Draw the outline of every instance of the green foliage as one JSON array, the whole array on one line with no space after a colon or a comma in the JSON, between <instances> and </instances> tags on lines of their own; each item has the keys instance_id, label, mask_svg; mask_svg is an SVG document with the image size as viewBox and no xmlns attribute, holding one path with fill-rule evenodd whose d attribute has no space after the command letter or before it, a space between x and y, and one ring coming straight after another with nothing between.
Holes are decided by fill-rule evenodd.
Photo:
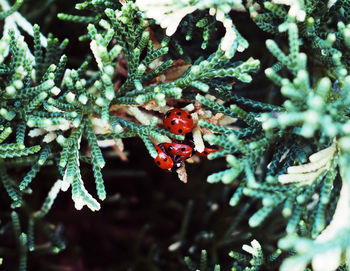
<instances>
[{"instance_id":1,"label":"green foliage","mask_svg":"<svg viewBox=\"0 0 350 271\"><path fill-rule=\"evenodd\" d=\"M76 4L77 14L60 12L56 17L86 30L71 34L90 50L78 56L67 50L68 38L61 41L49 33L47 38L41 33L46 26L31 25L20 12L23 1L0 0L0 17L3 34L0 40L0 176L7 206L0 234L6 235L10 232L16 245L7 255L16 255L18 270L27 270L28 260L32 255L57 253L66 247L59 227L49 223L46 216L50 211L59 192L70 189L75 208L79 210L86 205L91 211L101 210L101 201L113 199L104 177L105 169L109 167L111 152L126 161L123 139L130 138L141 143L144 151L137 154L151 161L157 157L156 144L192 140L195 150L201 153L205 146L214 145L218 150L208 155L214 170L207 178L208 184L226 186L225 205L237 212L229 229L220 229L220 233L205 231L194 234L193 240L187 240L193 212L193 201L188 201L176 239L168 248L169 253L178 251L176 266L187 267L191 270L219 270L223 267L217 254L219 249L231 251L229 267L233 270L268 270L280 265L281 270L304 270L310 263L315 270L346 270L350 263L349 246L350 119L350 78L348 74L350 55L350 1L287 1L283 4L260 0L255 2L237 1L154 1L150 0L128 1L89 0ZM171 107L183 107L192 114L195 126L191 135L176 135L165 129L162 119ZM40 193L48 182L48 192L40 209L30 204L31 193ZM259 234L270 220L279 225L278 231L272 228L267 237ZM96 193L86 180L89 169L95 183ZM251 256L239 252L239 246L255 237L250 246L241 247ZM198 240L216 238L213 247ZM50 172L51 179L43 184L41 175ZM251 28L256 34L256 41L249 36ZM249 228L240 225L246 218ZM182 261L182 253L191 256ZM253 97L258 88L260 97ZM188 162L198 161L196 156Z\"/></svg>"}]
</instances>

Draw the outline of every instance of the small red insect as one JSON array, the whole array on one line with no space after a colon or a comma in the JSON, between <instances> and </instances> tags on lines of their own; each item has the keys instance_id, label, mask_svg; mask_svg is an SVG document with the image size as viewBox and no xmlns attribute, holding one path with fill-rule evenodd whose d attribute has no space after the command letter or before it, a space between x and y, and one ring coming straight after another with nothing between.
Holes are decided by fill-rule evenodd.
<instances>
[{"instance_id":1,"label":"small red insect","mask_svg":"<svg viewBox=\"0 0 350 271\"><path fill-rule=\"evenodd\" d=\"M174 164L173 160L158 146L155 146L155 150L156 149L158 154L156 158L154 160L158 167L162 168L160 169L170 170L173 168Z\"/></svg>"},{"instance_id":2,"label":"small red insect","mask_svg":"<svg viewBox=\"0 0 350 271\"><path fill-rule=\"evenodd\" d=\"M196 152L196 154L199 154L197 155L205 157L207 156L211 153L218 151L218 149L214 148L205 147L203 152Z\"/></svg>"},{"instance_id":3,"label":"small red insect","mask_svg":"<svg viewBox=\"0 0 350 271\"><path fill-rule=\"evenodd\" d=\"M185 160L191 157L193 153L193 149L189 145L177 143L163 143L164 149L166 153L176 160Z\"/></svg>"},{"instance_id":4,"label":"small red insect","mask_svg":"<svg viewBox=\"0 0 350 271\"><path fill-rule=\"evenodd\" d=\"M194 125L193 122L192 116L187 112L183 110L176 108L167 112L166 116L165 117L164 124L166 129L175 134L186 134L192 131Z\"/></svg>"},{"instance_id":5,"label":"small red insect","mask_svg":"<svg viewBox=\"0 0 350 271\"><path fill-rule=\"evenodd\" d=\"M155 148L156 149L158 154L156 158L154 160L158 167L159 167L162 169L173 171L177 170L178 168L182 167L183 163L179 156L172 158L166 153L163 143L156 145Z\"/></svg>"}]
</instances>

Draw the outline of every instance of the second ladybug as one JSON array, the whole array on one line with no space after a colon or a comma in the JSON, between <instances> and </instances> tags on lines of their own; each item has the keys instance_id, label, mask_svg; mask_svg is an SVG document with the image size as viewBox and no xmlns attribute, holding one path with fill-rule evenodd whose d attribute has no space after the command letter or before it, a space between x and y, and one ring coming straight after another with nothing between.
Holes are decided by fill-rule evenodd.
<instances>
[{"instance_id":1,"label":"second ladybug","mask_svg":"<svg viewBox=\"0 0 350 271\"><path fill-rule=\"evenodd\" d=\"M166 113L164 124L166 129L175 134L181 134L183 135L188 133L191 132L194 126L193 120L191 114L183 110L176 108L174 108Z\"/></svg>"},{"instance_id":2,"label":"second ladybug","mask_svg":"<svg viewBox=\"0 0 350 271\"><path fill-rule=\"evenodd\" d=\"M165 152L163 144L158 144L155 148L157 152L157 156L154 160L158 167L165 170L173 171L179 168L183 165L183 161L177 157L173 161L173 158L171 157Z\"/></svg>"},{"instance_id":3,"label":"second ladybug","mask_svg":"<svg viewBox=\"0 0 350 271\"><path fill-rule=\"evenodd\" d=\"M189 145L177 143L163 143L164 148L167 154L171 156L173 159L180 160L185 160L189 158L193 155L193 149Z\"/></svg>"},{"instance_id":4,"label":"second ladybug","mask_svg":"<svg viewBox=\"0 0 350 271\"><path fill-rule=\"evenodd\" d=\"M162 169L169 170L174 166L174 162L173 161L160 147L161 146L155 146L155 148L158 154L156 158L154 160L157 165Z\"/></svg>"}]
</instances>

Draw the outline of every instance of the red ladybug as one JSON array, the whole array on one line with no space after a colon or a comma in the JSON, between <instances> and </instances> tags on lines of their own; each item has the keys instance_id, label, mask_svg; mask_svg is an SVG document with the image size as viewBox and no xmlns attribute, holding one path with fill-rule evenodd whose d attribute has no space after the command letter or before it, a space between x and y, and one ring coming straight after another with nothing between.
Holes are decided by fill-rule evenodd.
<instances>
[{"instance_id":1,"label":"red ladybug","mask_svg":"<svg viewBox=\"0 0 350 271\"><path fill-rule=\"evenodd\" d=\"M155 146L155 150L156 149L158 154L156 158L154 160L158 167L162 168L160 169L170 170L173 168L174 164L173 160L158 146Z\"/></svg>"},{"instance_id":2,"label":"red ladybug","mask_svg":"<svg viewBox=\"0 0 350 271\"><path fill-rule=\"evenodd\" d=\"M165 117L164 124L166 129L175 134L186 134L192 131L194 125L193 122L192 116L187 112L183 110L176 108L167 112L166 116Z\"/></svg>"},{"instance_id":3,"label":"red ladybug","mask_svg":"<svg viewBox=\"0 0 350 271\"><path fill-rule=\"evenodd\" d=\"M205 147L203 152L196 152L196 154L199 154L197 155L205 157L207 156L211 153L218 151L218 149L214 148Z\"/></svg>"},{"instance_id":4,"label":"red ladybug","mask_svg":"<svg viewBox=\"0 0 350 271\"><path fill-rule=\"evenodd\" d=\"M161 143L154 147L156 149L158 154L156 158L154 160L158 167L159 167L162 169L173 171L174 171L179 168L182 167L183 163L182 160L179 159L179 157L175 157L173 160L168 154L167 155L164 149L164 144Z\"/></svg>"},{"instance_id":5,"label":"red ladybug","mask_svg":"<svg viewBox=\"0 0 350 271\"><path fill-rule=\"evenodd\" d=\"M164 148L165 152L176 160L185 160L191 157L193 152L193 149L189 145L177 143L163 143Z\"/></svg>"}]
</instances>

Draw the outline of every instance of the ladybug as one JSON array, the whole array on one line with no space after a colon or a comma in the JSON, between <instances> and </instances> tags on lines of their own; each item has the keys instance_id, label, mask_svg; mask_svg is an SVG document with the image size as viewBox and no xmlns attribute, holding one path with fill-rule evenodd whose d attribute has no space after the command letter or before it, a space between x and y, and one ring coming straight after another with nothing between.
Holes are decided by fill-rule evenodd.
<instances>
[{"instance_id":1,"label":"ladybug","mask_svg":"<svg viewBox=\"0 0 350 271\"><path fill-rule=\"evenodd\" d=\"M194 125L193 122L192 116L187 112L183 110L176 108L167 112L165 117L164 124L166 129L175 134L186 134L192 131Z\"/></svg>"},{"instance_id":2,"label":"ladybug","mask_svg":"<svg viewBox=\"0 0 350 271\"><path fill-rule=\"evenodd\" d=\"M185 160L189 158L193 155L193 149L189 145L177 143L163 143L164 148L165 152L176 160Z\"/></svg>"},{"instance_id":3,"label":"ladybug","mask_svg":"<svg viewBox=\"0 0 350 271\"><path fill-rule=\"evenodd\" d=\"M205 157L207 156L211 153L218 151L218 149L214 148L205 147L203 152L196 152L196 154L199 154L197 155Z\"/></svg>"},{"instance_id":4,"label":"ladybug","mask_svg":"<svg viewBox=\"0 0 350 271\"><path fill-rule=\"evenodd\" d=\"M173 160L158 146L155 146L155 150L156 149L158 154L156 158L154 160L158 167L162 168L160 169L170 170L173 168L174 164Z\"/></svg>"},{"instance_id":5,"label":"ladybug","mask_svg":"<svg viewBox=\"0 0 350 271\"><path fill-rule=\"evenodd\" d=\"M164 150L164 148L163 144L159 144L154 148L156 149L158 154L156 158L154 160L158 167L159 167L162 169L173 171L174 171L179 168L182 167L183 163L181 160L175 159L174 161L169 155L168 156Z\"/></svg>"}]
</instances>

